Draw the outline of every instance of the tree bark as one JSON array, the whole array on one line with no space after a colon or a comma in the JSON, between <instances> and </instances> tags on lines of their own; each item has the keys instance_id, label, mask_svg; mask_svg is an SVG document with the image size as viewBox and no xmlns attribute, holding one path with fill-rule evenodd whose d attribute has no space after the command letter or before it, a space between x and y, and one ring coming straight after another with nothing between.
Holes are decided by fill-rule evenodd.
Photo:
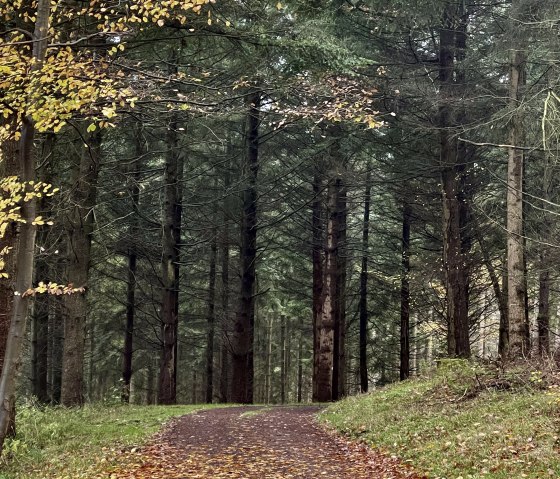
<instances>
[{"instance_id":1,"label":"tree bark","mask_svg":"<svg viewBox=\"0 0 560 479\"><path fill-rule=\"evenodd\" d=\"M455 71L456 38L454 33L459 30L458 20L460 16L455 5L447 2L444 10L442 26L440 30L439 75L441 87L441 102L439 111L440 131L440 163L442 167L443 227L443 260L447 297L447 310L448 332L447 341L449 356L470 357L470 350L468 312L468 275L463 248L461 225L461 203L459 196L458 166L457 145L455 134L455 117L452 106L456 98Z\"/></svg>"},{"instance_id":2,"label":"tree bark","mask_svg":"<svg viewBox=\"0 0 560 479\"><path fill-rule=\"evenodd\" d=\"M410 375L410 282L409 278L410 272L410 239L411 217L411 209L409 204L405 203L403 210L402 237L401 284L401 309L400 332L400 365L399 370L400 376L400 380L408 379Z\"/></svg>"},{"instance_id":3,"label":"tree bark","mask_svg":"<svg viewBox=\"0 0 560 479\"><path fill-rule=\"evenodd\" d=\"M36 215L36 204L35 199L23 203L21 209L21 215L26 222L20 226L16 256L15 289L19 294L14 296L11 309L10 327L8 333L2 367L2 374L0 380L0 454L12 421L16 380L20 364L20 358L25 332L29 297L21 295L32 286L36 228L32 223ZM45 58L48 41L49 20L51 4L49 0L38 0L35 26L33 34L33 46L32 57L34 61L30 67L31 74L39 71ZM34 120L27 116L23 121L20 139L18 169L21 173L21 181L27 183L36 180L35 164L33 152L33 145L35 134Z\"/></svg>"},{"instance_id":4,"label":"tree bark","mask_svg":"<svg viewBox=\"0 0 560 479\"><path fill-rule=\"evenodd\" d=\"M230 376L231 360L230 336L231 330L229 304L229 295L230 291L229 282L229 257L230 253L229 234L228 196L227 192L230 185L230 172L226 169L224 177L224 190L223 215L223 229L221 249L221 304L222 314L220 327L221 327L220 377L220 402L228 402L230 395Z\"/></svg>"},{"instance_id":5,"label":"tree bark","mask_svg":"<svg viewBox=\"0 0 560 479\"><path fill-rule=\"evenodd\" d=\"M544 258L541 258L541 263L544 267L540 273L539 278L539 307L537 320L538 338L538 350L540 357L545 358L550 355L550 305L549 301L550 291L550 273L547 266L544 266Z\"/></svg>"},{"instance_id":6,"label":"tree bark","mask_svg":"<svg viewBox=\"0 0 560 479\"><path fill-rule=\"evenodd\" d=\"M130 178L129 195L131 200L133 217L129 228L128 235L129 246L127 253L127 263L128 263L127 274L126 316L124 336L123 357L123 368L122 372L123 384L121 395L121 399L123 403L129 403L130 399L130 395L131 381L133 373L133 350L134 328L136 309L136 299L137 265L138 253L136 243L140 229L139 221L140 181L141 158L145 151L145 143L142 137L142 127L137 127L136 132L137 137L136 144L135 159L132 165L132 170L130 173Z\"/></svg>"},{"instance_id":7,"label":"tree bark","mask_svg":"<svg viewBox=\"0 0 560 479\"><path fill-rule=\"evenodd\" d=\"M359 348L360 380L360 389L362 393L367 392L369 383L368 377L367 360L368 326L368 315L367 302L368 286L368 263L369 241L369 224L371 196L371 178L370 165L368 165L366 180L362 236L362 257L360 277L359 323Z\"/></svg>"},{"instance_id":8,"label":"tree bark","mask_svg":"<svg viewBox=\"0 0 560 479\"><path fill-rule=\"evenodd\" d=\"M510 56L510 79L509 102L512 113L509 129L509 144L514 146L509 147L507 181L507 250L509 343L509 358L514 360L528 356L530 352L530 334L525 311L526 284L525 275L525 259L523 235L523 181L524 155L523 150L516 147L522 144L523 135L522 114L519 110L522 97L521 91L525 81L525 72L526 54L519 40L520 35L516 28L518 24L512 25L512 48ZM512 0L512 8L513 16L517 16L517 10L520 6L519 0Z\"/></svg>"},{"instance_id":9,"label":"tree bark","mask_svg":"<svg viewBox=\"0 0 560 479\"><path fill-rule=\"evenodd\" d=\"M318 380L320 353L320 330L322 311L323 271L323 260L322 256L323 242L323 217L321 204L322 200L322 182L320 173L317 167L313 181L313 198L311 211L312 217L312 254L313 282L312 286L313 340L313 375L312 379L313 389L312 393L313 401L318 401Z\"/></svg>"},{"instance_id":10,"label":"tree bark","mask_svg":"<svg viewBox=\"0 0 560 479\"><path fill-rule=\"evenodd\" d=\"M160 366L158 385L158 404L176 404L177 352L177 340L179 297L179 280L180 241L182 213L182 192L183 156L179 149L177 117L173 115L166 133L167 152L165 161L164 182L163 232L162 271L162 279L161 335Z\"/></svg>"},{"instance_id":11,"label":"tree bark","mask_svg":"<svg viewBox=\"0 0 560 479\"><path fill-rule=\"evenodd\" d=\"M327 191L328 207L327 236L325 248L325 262L322 297L321 318L319 329L319 360L317 376L317 391L316 400L320 402L332 401L332 373L334 357L335 299L336 301L337 284L338 226L337 222L338 218L337 211L338 194L341 180L334 175L329 180Z\"/></svg>"},{"instance_id":12,"label":"tree bark","mask_svg":"<svg viewBox=\"0 0 560 479\"><path fill-rule=\"evenodd\" d=\"M347 196L346 188L342 177L338 185L337 200L337 242L338 248L337 263L335 308L333 355L333 384L332 382L333 395L332 399L336 401L345 395L346 375L345 341L346 333L346 274L347 262L346 258Z\"/></svg>"},{"instance_id":13,"label":"tree bark","mask_svg":"<svg viewBox=\"0 0 560 479\"><path fill-rule=\"evenodd\" d=\"M94 214L93 209L95 205L101 153L101 133L97 130L90 138L78 165L75 175L73 188L71 194L71 209L66 224L66 229L68 240L68 262L67 271L68 283L76 287L87 287L91 257L91 245L94 226ZM65 406L81 406L84 401L83 389L84 377L85 330L87 311L87 303L86 294L74 294L65 297L64 302L66 309L64 320L64 338L62 370L61 403Z\"/></svg>"},{"instance_id":14,"label":"tree bark","mask_svg":"<svg viewBox=\"0 0 560 479\"><path fill-rule=\"evenodd\" d=\"M253 355L255 288L255 283L257 243L257 187L260 111L261 96L260 92L253 92L246 95L247 121L245 137L247 151L245 168L246 178L246 185L243 195L241 239L241 280L237 314L234 322L232 352L232 398L234 402L243 403L253 403Z\"/></svg>"},{"instance_id":15,"label":"tree bark","mask_svg":"<svg viewBox=\"0 0 560 479\"><path fill-rule=\"evenodd\" d=\"M214 347L215 325L215 297L217 249L217 228L212 228L212 236L210 249L209 272L209 284L207 310L207 330L206 353L206 396L205 398L207 403L212 403L213 399L214 379ZM218 214L215 208L214 213L214 218Z\"/></svg>"}]
</instances>

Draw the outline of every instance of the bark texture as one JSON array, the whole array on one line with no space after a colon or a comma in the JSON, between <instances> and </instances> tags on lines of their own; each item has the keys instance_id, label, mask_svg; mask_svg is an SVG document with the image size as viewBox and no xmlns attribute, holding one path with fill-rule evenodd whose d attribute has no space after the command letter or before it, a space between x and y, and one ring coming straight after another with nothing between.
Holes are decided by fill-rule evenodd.
<instances>
[{"instance_id":1,"label":"bark texture","mask_svg":"<svg viewBox=\"0 0 560 479\"><path fill-rule=\"evenodd\" d=\"M101 132L95 132L89 139L74 175L71 196L71 209L66 220L66 229L68 245L68 256L67 273L68 283L76 287L87 287L91 257L91 246L95 220L93 209L96 201L97 187L101 154ZM86 288L86 294L74 294L65 297L64 340L62 370L61 403L65 406L83 405L84 395L83 389L84 379L85 328L86 327L87 309Z\"/></svg>"},{"instance_id":2,"label":"bark texture","mask_svg":"<svg viewBox=\"0 0 560 479\"><path fill-rule=\"evenodd\" d=\"M160 369L158 384L158 404L176 404L177 352L177 340L179 301L179 269L181 232L183 157L178 144L178 126L175 114L171 120L166 133L167 150L164 175L164 190L162 256L162 273L161 282L162 286L161 329Z\"/></svg>"},{"instance_id":3,"label":"bark texture","mask_svg":"<svg viewBox=\"0 0 560 479\"><path fill-rule=\"evenodd\" d=\"M409 278L410 272L410 242L411 212L410 205L405 204L403 208L402 237L401 280L401 309L400 332L400 365L399 370L400 380L408 379L410 375L410 282Z\"/></svg>"},{"instance_id":4,"label":"bark texture","mask_svg":"<svg viewBox=\"0 0 560 479\"><path fill-rule=\"evenodd\" d=\"M368 303L367 299L368 289L368 266L370 207L371 199L371 174L368 166L368 171L366 179L362 235L362 254L360 278L359 322L359 355L360 377L360 389L362 393L367 392L369 383L368 377L367 358L368 328Z\"/></svg>"},{"instance_id":5,"label":"bark texture","mask_svg":"<svg viewBox=\"0 0 560 479\"><path fill-rule=\"evenodd\" d=\"M525 72L526 54L521 43L520 36L516 26L512 25L512 49L510 55L510 81L509 100L512 116L510 121L509 140L510 145L508 159L507 186L507 250L508 292L509 348L509 358L514 360L528 356L530 352L530 335L526 312L526 294L525 261L523 234L523 181L524 155L523 150L515 147L522 145L523 135L522 114L520 110L520 106L522 99L522 89L525 82ZM514 18L519 14L520 0L513 0L512 5L512 11Z\"/></svg>"},{"instance_id":6,"label":"bark texture","mask_svg":"<svg viewBox=\"0 0 560 479\"><path fill-rule=\"evenodd\" d=\"M257 183L259 143L260 106L261 98L260 92L254 92L246 95L247 120L245 137L246 145L246 163L243 168L246 175L246 186L243 194L241 232L241 280L237 314L234 322L232 348L232 401L239 403L253 403L253 353L256 261L257 256Z\"/></svg>"}]
</instances>

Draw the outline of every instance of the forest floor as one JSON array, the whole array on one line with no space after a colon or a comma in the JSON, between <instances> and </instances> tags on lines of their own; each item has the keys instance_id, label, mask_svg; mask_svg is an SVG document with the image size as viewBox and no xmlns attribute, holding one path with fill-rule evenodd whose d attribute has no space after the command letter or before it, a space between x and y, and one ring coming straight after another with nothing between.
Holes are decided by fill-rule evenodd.
<instances>
[{"instance_id":1,"label":"forest floor","mask_svg":"<svg viewBox=\"0 0 560 479\"><path fill-rule=\"evenodd\" d=\"M315 416L320 409L316 406L256 407L247 406L207 410L174 419L145 446L122 455L118 464L107 475L112 479L223 479L315 479L327 477L335 479L420 479L408 467L404 466L394 457L386 456L357 443L348 441L328 431L316 423Z\"/></svg>"}]
</instances>

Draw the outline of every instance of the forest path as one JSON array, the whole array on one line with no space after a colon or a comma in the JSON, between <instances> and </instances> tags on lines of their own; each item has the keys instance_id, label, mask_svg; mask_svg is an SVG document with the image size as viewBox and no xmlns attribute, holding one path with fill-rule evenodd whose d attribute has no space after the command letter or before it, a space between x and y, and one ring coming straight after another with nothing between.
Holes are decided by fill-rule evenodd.
<instances>
[{"instance_id":1,"label":"forest path","mask_svg":"<svg viewBox=\"0 0 560 479\"><path fill-rule=\"evenodd\" d=\"M205 410L175 419L148 445L130 455L128 463L123 469L112 474L111 479L310 479L329 477L333 479L420 479L396 460L375 452L362 445L355 444L323 430L315 421L314 416L321 408L316 406L286 407L269 407L245 406Z\"/></svg>"}]
</instances>

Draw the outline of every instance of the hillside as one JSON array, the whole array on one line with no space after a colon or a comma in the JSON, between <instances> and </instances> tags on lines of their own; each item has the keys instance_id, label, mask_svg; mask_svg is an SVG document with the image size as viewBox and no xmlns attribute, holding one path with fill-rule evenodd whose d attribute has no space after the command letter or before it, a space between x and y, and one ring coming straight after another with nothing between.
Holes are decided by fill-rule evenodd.
<instances>
[{"instance_id":1,"label":"hillside","mask_svg":"<svg viewBox=\"0 0 560 479\"><path fill-rule=\"evenodd\" d=\"M348 435L400 458L430 478L451 479L474 479L537 478L560 477L560 391L555 373L524 366L509 372L451 361L446 361L433 377L410 380L383 388L372 393L348 398L331 406L320 415L321 420Z\"/></svg>"}]
</instances>

